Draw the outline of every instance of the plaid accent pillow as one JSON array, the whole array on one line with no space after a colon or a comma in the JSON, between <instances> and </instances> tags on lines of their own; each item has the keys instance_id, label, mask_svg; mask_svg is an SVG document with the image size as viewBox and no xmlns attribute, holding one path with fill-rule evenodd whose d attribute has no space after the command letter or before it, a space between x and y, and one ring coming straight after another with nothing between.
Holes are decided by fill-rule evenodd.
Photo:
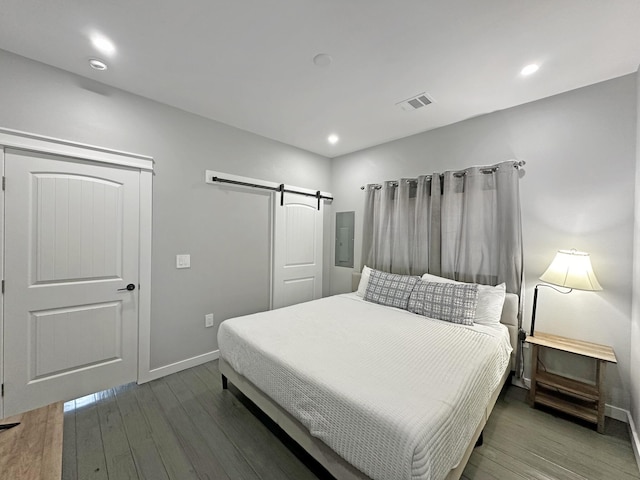
<instances>
[{"instance_id":1,"label":"plaid accent pillow","mask_svg":"<svg viewBox=\"0 0 640 480\"><path fill-rule=\"evenodd\" d=\"M473 325L478 299L478 284L461 284L426 282L422 281L413 289L408 302L408 310L413 313L458 324Z\"/></svg>"},{"instance_id":2,"label":"plaid accent pillow","mask_svg":"<svg viewBox=\"0 0 640 480\"><path fill-rule=\"evenodd\" d=\"M419 277L414 276L394 274L378 271L372 269L365 294L364 299L371 302L407 310L409 297L415 285L420 281Z\"/></svg>"}]
</instances>

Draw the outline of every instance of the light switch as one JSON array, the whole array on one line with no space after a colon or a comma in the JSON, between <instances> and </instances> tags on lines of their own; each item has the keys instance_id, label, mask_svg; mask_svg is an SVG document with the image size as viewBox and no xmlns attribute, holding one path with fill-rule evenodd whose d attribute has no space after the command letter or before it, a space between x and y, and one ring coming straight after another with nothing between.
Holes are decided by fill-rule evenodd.
<instances>
[{"instance_id":1,"label":"light switch","mask_svg":"<svg viewBox=\"0 0 640 480\"><path fill-rule=\"evenodd\" d=\"M180 255L176 255L176 268L179 269L190 268L190 255L188 254L178 254Z\"/></svg>"}]
</instances>

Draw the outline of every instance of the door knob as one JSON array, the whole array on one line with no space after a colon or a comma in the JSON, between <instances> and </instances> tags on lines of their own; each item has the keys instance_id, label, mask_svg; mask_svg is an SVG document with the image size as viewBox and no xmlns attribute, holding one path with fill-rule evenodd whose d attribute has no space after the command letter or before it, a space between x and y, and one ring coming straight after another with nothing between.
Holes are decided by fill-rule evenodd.
<instances>
[{"instance_id":1,"label":"door knob","mask_svg":"<svg viewBox=\"0 0 640 480\"><path fill-rule=\"evenodd\" d=\"M117 291L131 291L135 290L136 287L135 286L132 282L125 287L126 288L117 289Z\"/></svg>"}]
</instances>

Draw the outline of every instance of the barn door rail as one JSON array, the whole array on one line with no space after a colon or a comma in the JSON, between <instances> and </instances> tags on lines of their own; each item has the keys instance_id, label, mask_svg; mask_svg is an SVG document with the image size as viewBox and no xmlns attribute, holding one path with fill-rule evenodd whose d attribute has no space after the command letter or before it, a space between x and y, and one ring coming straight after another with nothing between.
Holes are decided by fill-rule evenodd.
<instances>
[{"instance_id":1,"label":"barn door rail","mask_svg":"<svg viewBox=\"0 0 640 480\"><path fill-rule=\"evenodd\" d=\"M317 198L317 207L320 211L321 200L326 200L333 201L333 196L329 193L325 192L286 185L282 183L278 183L243 177L207 170L205 176L206 183L213 184L220 184L220 183L272 191L280 193L280 206L284 205L284 193L291 193L311 197Z\"/></svg>"}]
</instances>

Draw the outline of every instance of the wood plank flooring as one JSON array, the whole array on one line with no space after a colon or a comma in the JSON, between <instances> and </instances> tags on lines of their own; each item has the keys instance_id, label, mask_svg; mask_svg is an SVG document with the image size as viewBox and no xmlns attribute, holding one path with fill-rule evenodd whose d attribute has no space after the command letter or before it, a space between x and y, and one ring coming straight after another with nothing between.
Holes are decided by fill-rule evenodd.
<instances>
[{"instance_id":1,"label":"wood plank flooring","mask_svg":"<svg viewBox=\"0 0 640 480\"><path fill-rule=\"evenodd\" d=\"M0 479L23 480L60 480L61 471L63 430L63 402L58 402L20 414L2 419L0 423L4 425L18 424L11 428L0 431Z\"/></svg>"},{"instance_id":2,"label":"wood plank flooring","mask_svg":"<svg viewBox=\"0 0 640 480\"><path fill-rule=\"evenodd\" d=\"M63 480L69 480L228 480L311 480L332 478L235 389L223 392L216 361L139 386L132 384L101 392L65 404L63 460ZM590 428L526 405L526 391L510 386L502 392L484 433L484 445L475 449L463 474L464 480L517 480L521 479L596 480L623 480L640 479L626 427L623 423L607 419L607 430L602 436Z\"/></svg>"}]
</instances>

